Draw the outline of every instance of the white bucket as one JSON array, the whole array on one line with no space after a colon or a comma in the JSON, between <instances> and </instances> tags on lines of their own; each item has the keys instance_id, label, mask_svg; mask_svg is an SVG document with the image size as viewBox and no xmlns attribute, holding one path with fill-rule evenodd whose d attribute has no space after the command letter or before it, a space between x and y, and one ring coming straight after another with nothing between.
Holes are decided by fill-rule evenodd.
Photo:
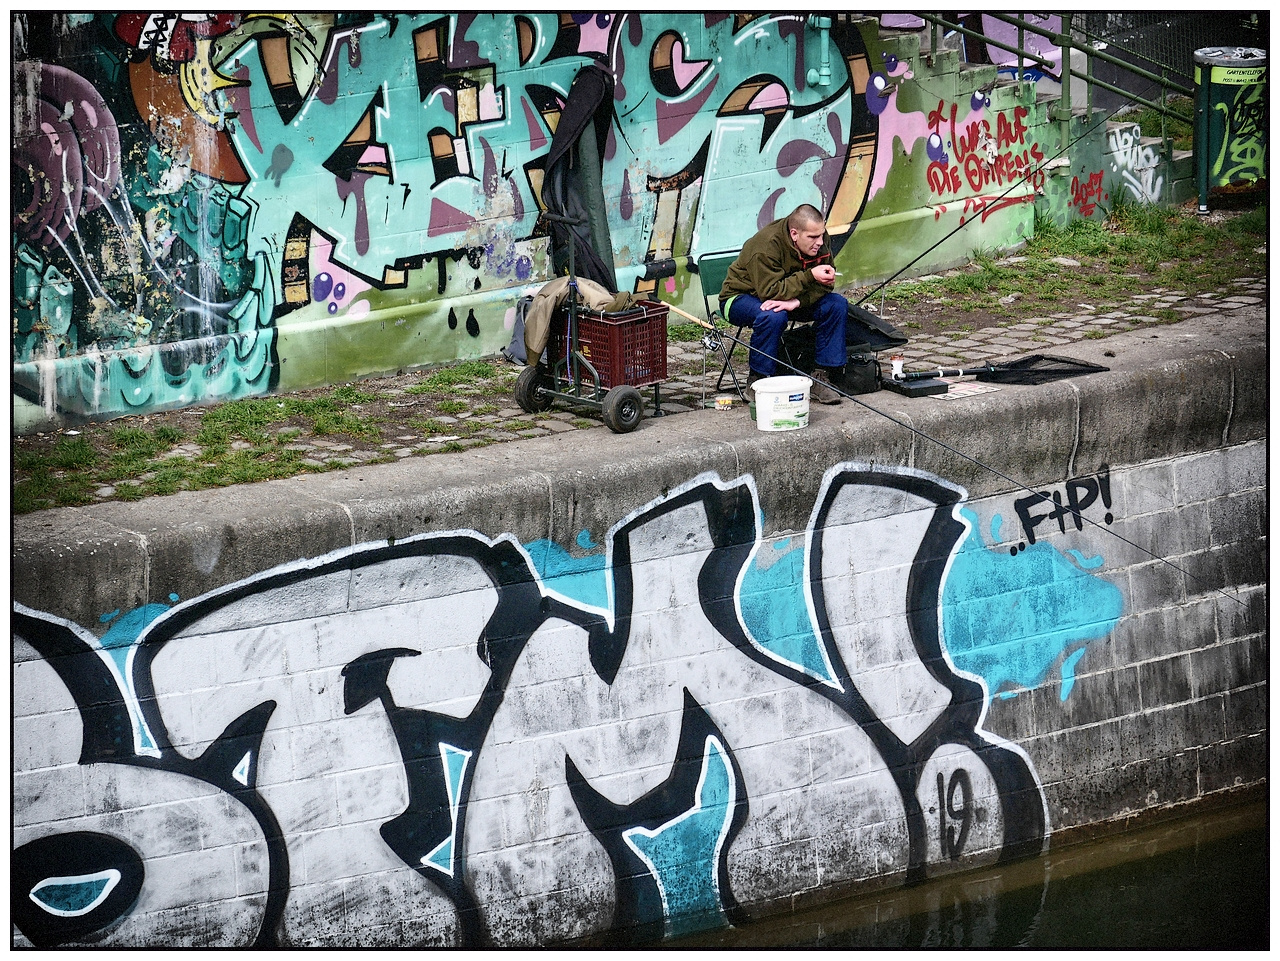
<instances>
[{"instance_id":1,"label":"white bucket","mask_svg":"<svg viewBox=\"0 0 1280 961\"><path fill-rule=\"evenodd\" d=\"M807 427L809 416L809 392L812 381L808 377L796 376L778 376L759 379L752 385L755 396L755 418L758 429L762 431L784 431Z\"/></svg>"}]
</instances>

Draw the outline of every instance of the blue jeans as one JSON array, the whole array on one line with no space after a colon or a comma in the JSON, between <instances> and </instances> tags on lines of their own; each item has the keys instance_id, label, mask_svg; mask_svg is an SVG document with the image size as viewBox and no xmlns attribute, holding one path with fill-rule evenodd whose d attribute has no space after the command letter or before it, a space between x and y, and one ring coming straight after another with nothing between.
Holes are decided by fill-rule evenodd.
<instances>
[{"instance_id":1,"label":"blue jeans","mask_svg":"<svg viewBox=\"0 0 1280 961\"><path fill-rule=\"evenodd\" d=\"M847 303L841 295L832 292L826 294L812 306L791 312L779 310L762 310L760 299L750 294L738 294L731 302L727 319L734 325L752 328L749 355L750 370L761 376L772 376L775 372L779 346L788 321L794 319L797 323L813 322L815 327L816 366L831 369L844 367L847 359L846 334Z\"/></svg>"}]
</instances>

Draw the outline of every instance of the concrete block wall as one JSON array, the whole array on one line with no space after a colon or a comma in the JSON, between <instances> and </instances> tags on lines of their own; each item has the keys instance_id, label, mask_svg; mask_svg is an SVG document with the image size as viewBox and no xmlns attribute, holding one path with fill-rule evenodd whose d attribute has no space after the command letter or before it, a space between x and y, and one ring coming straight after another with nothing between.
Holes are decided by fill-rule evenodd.
<instances>
[{"instance_id":1,"label":"concrete block wall","mask_svg":"<svg viewBox=\"0 0 1280 961\"><path fill-rule=\"evenodd\" d=\"M1186 334L1154 346L1137 331L1106 340L1111 371L1034 388L1009 387L960 404L881 393L815 413L807 430L773 435L712 409L650 422L629 436L597 431L210 493L26 515L13 525L14 945L528 945L649 942L860 891L1035 855L1064 835L1265 786L1267 655L1265 343L1240 311L1214 331L1225 351ZM1102 345L1083 344L1083 359L1101 360Z\"/></svg>"}]
</instances>

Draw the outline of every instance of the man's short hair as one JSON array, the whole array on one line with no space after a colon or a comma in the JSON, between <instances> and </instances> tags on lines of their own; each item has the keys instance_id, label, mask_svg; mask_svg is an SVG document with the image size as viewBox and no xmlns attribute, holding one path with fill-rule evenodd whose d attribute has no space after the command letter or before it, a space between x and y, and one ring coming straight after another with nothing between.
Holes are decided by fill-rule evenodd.
<instances>
[{"instance_id":1,"label":"man's short hair","mask_svg":"<svg viewBox=\"0 0 1280 961\"><path fill-rule=\"evenodd\" d=\"M817 208L810 204L801 204L787 217L787 225L789 229L799 230L808 225L825 223L823 215Z\"/></svg>"}]
</instances>

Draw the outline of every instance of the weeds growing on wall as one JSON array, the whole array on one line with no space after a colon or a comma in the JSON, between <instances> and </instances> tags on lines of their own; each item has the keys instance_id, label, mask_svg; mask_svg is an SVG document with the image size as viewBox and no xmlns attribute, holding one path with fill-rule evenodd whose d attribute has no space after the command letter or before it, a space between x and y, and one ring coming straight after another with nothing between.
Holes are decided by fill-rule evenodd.
<instances>
[{"instance_id":1,"label":"weeds growing on wall","mask_svg":"<svg viewBox=\"0 0 1280 961\"><path fill-rule=\"evenodd\" d=\"M1163 131L1168 137L1174 149L1181 150L1192 150L1193 130L1191 125L1182 120L1165 115ZM1162 137L1161 112L1153 108L1144 108L1121 119L1138 123L1142 137ZM1168 100L1167 106L1184 116L1193 116L1195 108L1191 99L1186 97L1173 97Z\"/></svg>"},{"instance_id":2,"label":"weeds growing on wall","mask_svg":"<svg viewBox=\"0 0 1280 961\"><path fill-rule=\"evenodd\" d=\"M14 440L13 513L108 500L127 500L391 461L401 457L462 450L521 436L522 432L551 423L552 413L528 414L516 408L512 392L518 369L502 361L475 360L385 379L123 419ZM1114 205L1106 222L1077 219L1064 228L1038 217L1033 241L1010 256L978 249L967 267L892 284L869 302L912 338L926 334L958 339L972 330L1024 322L1086 302L1100 309L1159 287L1195 293L1219 289L1237 277L1266 277L1267 207L1228 217L1204 218L1187 211L1122 203ZM690 322L669 325L668 340L697 346L706 330ZM600 420L562 411L554 425L561 430L599 428ZM1168 309L1153 312L1157 322L1176 322L1182 315ZM697 373L691 364L687 370L669 370L670 376ZM1090 331L1083 335L1097 340L1110 332ZM843 291L857 301L857 290Z\"/></svg>"}]
</instances>

